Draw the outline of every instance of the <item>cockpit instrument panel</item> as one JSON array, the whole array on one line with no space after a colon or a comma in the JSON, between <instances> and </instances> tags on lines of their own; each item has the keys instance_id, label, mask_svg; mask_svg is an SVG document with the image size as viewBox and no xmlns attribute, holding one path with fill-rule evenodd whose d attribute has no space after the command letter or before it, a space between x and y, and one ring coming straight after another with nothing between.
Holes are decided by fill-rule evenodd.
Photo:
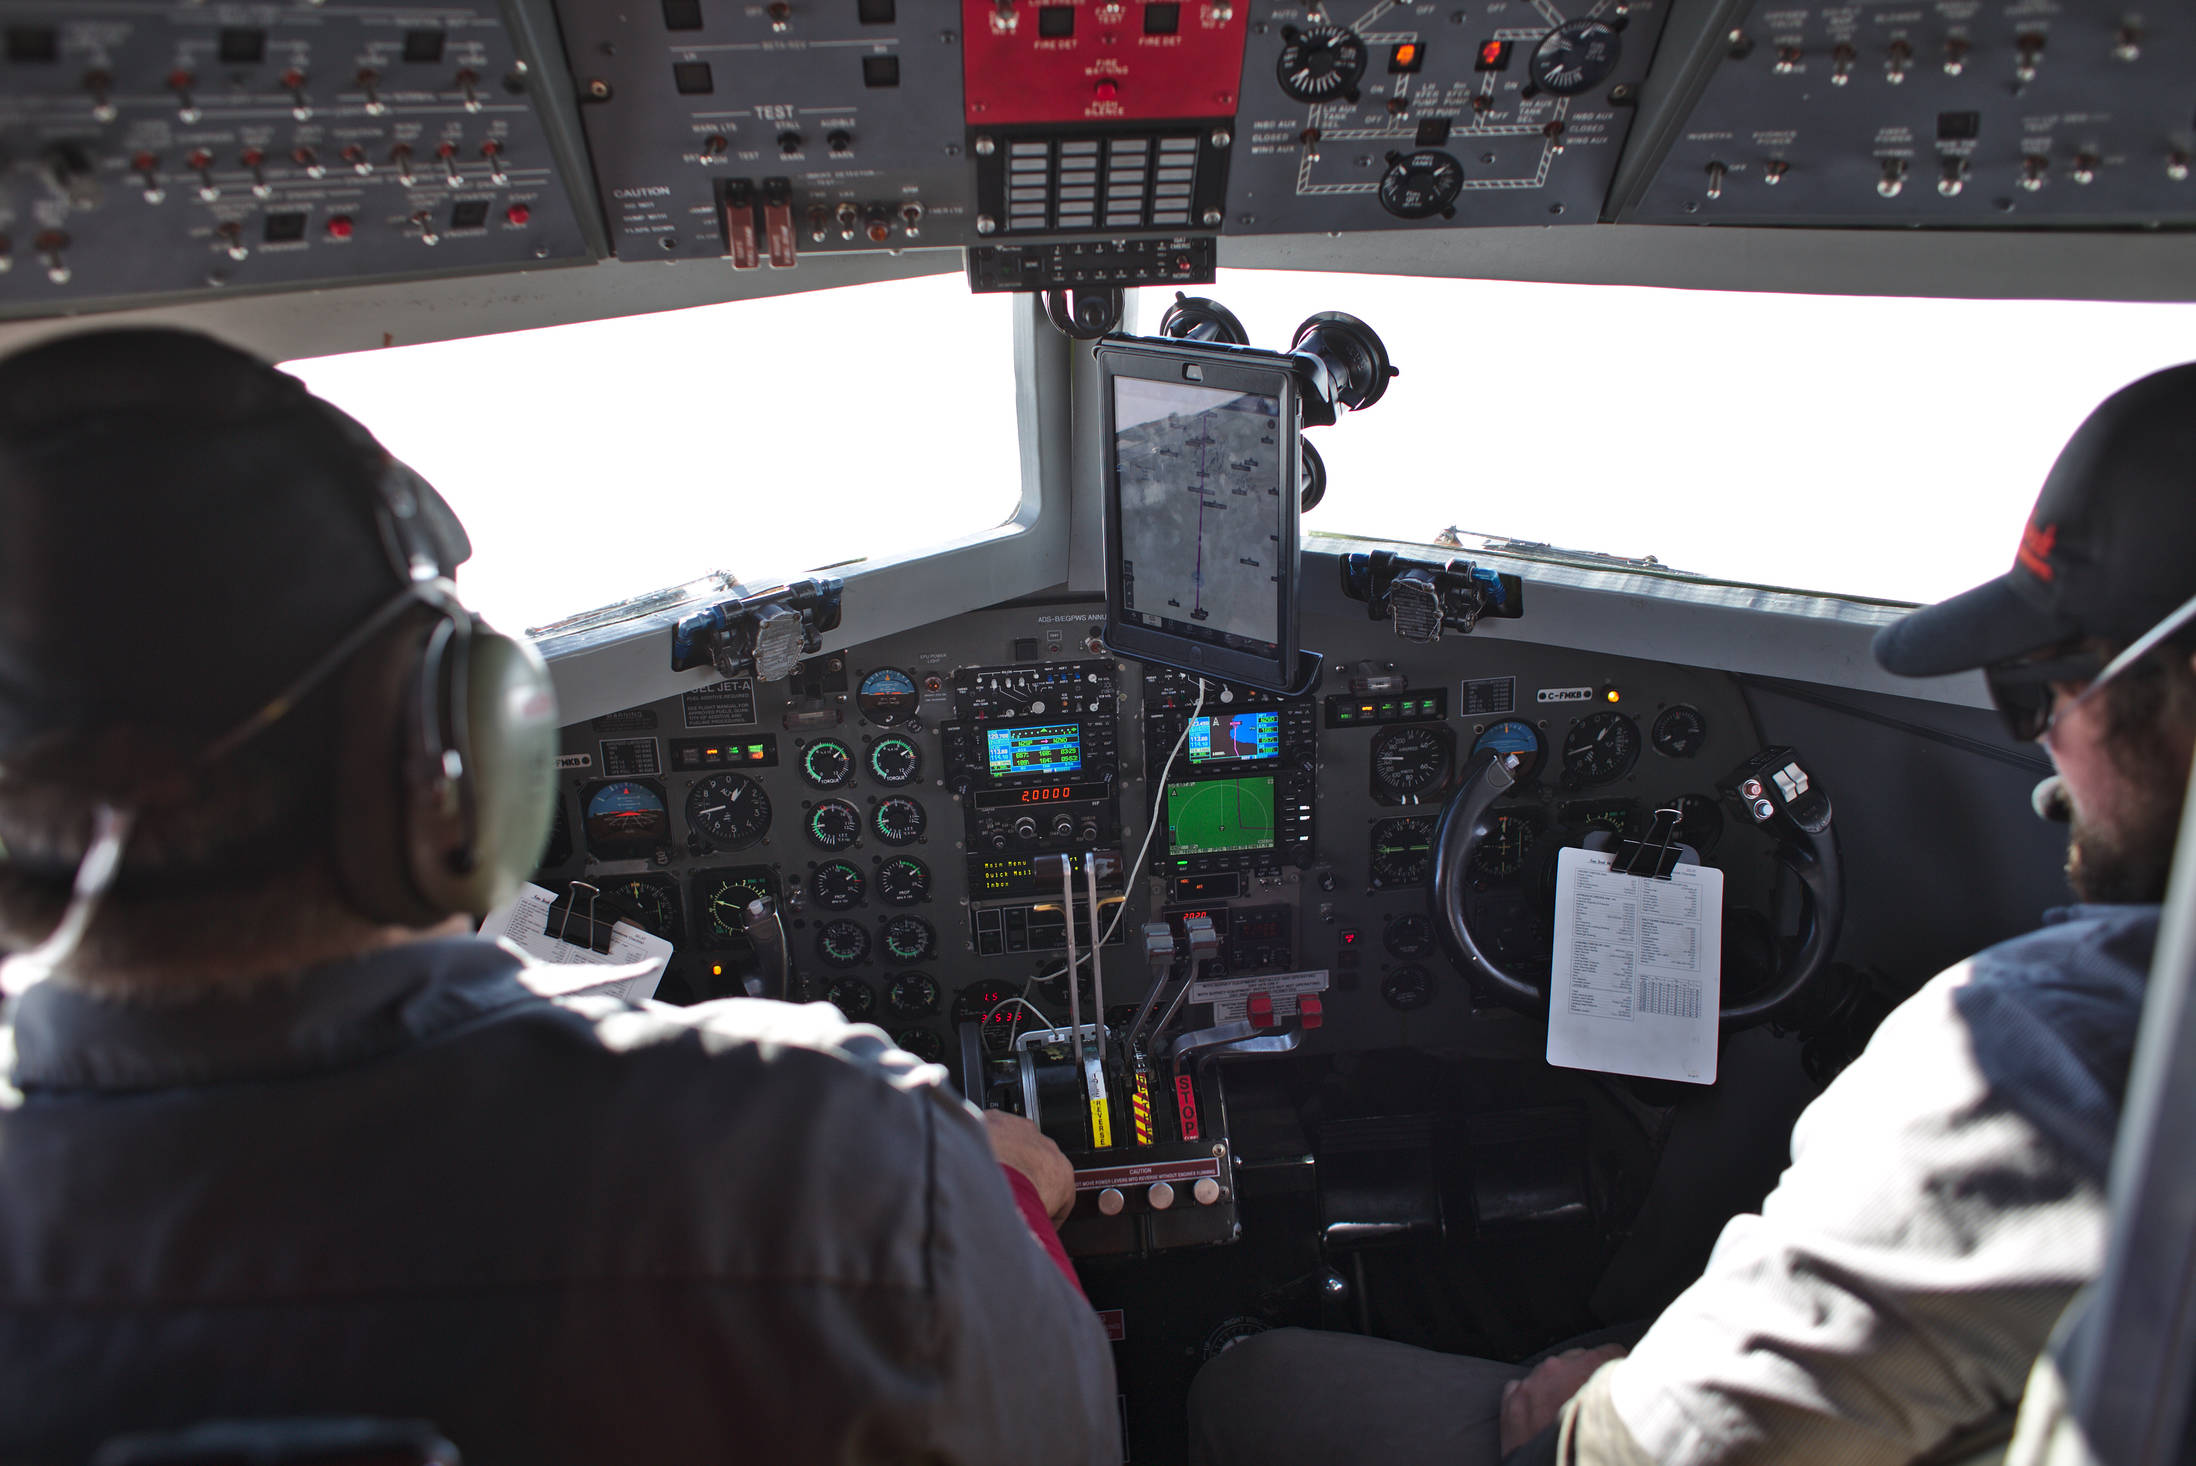
<instances>
[{"instance_id":1,"label":"cockpit instrument panel","mask_svg":"<svg viewBox=\"0 0 2196 1466\"><path fill-rule=\"evenodd\" d=\"M563 88L563 59L510 21L497 0L448 0L407 10L355 4L216 6L56 1L8 4L0 77L0 152L7 169L0 193L0 316L50 314L86 305L539 267L593 259L597 226Z\"/></svg>"}]
</instances>

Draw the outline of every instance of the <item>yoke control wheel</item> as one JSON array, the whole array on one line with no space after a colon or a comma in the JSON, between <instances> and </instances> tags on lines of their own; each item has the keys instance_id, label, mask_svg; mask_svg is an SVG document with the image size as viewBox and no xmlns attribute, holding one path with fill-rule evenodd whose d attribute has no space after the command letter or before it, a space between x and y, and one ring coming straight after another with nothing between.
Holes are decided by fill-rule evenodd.
<instances>
[{"instance_id":1,"label":"yoke control wheel","mask_svg":"<svg viewBox=\"0 0 2196 1466\"><path fill-rule=\"evenodd\" d=\"M1777 856L1797 878L1805 900L1798 943L1771 980L1736 1003L1723 1004L1718 1018L1727 1031L1764 1021L1829 968L1844 909L1842 870L1832 829L1830 800L1810 779L1791 748L1772 747L1751 758L1717 788L1775 843ZM1546 1013L1548 996L1543 984L1514 972L1497 960L1472 929L1466 914L1467 881L1480 847L1498 829L1492 808L1515 784L1502 753L1489 747L1473 755L1445 807L1435 834L1431 877L1436 925L1450 958L1502 1001L1528 1011Z\"/></svg>"}]
</instances>

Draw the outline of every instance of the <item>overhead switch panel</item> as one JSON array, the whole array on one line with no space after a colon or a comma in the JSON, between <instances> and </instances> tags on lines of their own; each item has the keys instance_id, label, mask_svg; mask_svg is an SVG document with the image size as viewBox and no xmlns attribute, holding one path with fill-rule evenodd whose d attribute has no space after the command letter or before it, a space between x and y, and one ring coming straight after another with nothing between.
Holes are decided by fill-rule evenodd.
<instances>
[{"instance_id":1,"label":"overhead switch panel","mask_svg":"<svg viewBox=\"0 0 2196 1466\"><path fill-rule=\"evenodd\" d=\"M1920 6L1893 4L1758 5L1719 39L1720 54L1705 89L1628 218L1649 222L1911 227L1938 226L2152 225L2196 220L2196 185L2188 178L2196 112L2196 13L2185 6L2146 7L2140 14L2109 5L1959 0Z\"/></svg>"}]
</instances>

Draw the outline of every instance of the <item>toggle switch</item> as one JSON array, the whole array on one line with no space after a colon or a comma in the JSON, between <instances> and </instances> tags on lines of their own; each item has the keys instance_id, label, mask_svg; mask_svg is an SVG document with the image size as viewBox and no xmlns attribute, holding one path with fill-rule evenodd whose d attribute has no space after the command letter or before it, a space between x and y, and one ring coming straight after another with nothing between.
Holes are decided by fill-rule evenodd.
<instances>
[{"instance_id":1,"label":"toggle switch","mask_svg":"<svg viewBox=\"0 0 2196 1466\"><path fill-rule=\"evenodd\" d=\"M200 179L198 198L204 202L214 202L220 197L220 189L212 177L213 156L206 149L196 149L187 157L187 165Z\"/></svg>"},{"instance_id":2,"label":"toggle switch","mask_svg":"<svg viewBox=\"0 0 2196 1466\"><path fill-rule=\"evenodd\" d=\"M281 84L290 97L293 119L301 121L308 120L314 113L306 95L307 73L294 67L285 71L281 78Z\"/></svg>"},{"instance_id":3,"label":"toggle switch","mask_svg":"<svg viewBox=\"0 0 2196 1466\"><path fill-rule=\"evenodd\" d=\"M93 69L86 73L82 84L92 100L92 114L95 120L103 123L115 121L119 111L112 99L113 81L111 74L103 69Z\"/></svg>"},{"instance_id":4,"label":"toggle switch","mask_svg":"<svg viewBox=\"0 0 2196 1466\"><path fill-rule=\"evenodd\" d=\"M456 85L461 94L463 109L468 113L478 113L483 109L479 93L480 75L472 68L463 68L457 72L455 79Z\"/></svg>"},{"instance_id":5,"label":"toggle switch","mask_svg":"<svg viewBox=\"0 0 2196 1466\"><path fill-rule=\"evenodd\" d=\"M292 159L308 178L317 180L326 177L327 169L314 148L304 145L300 145L293 150Z\"/></svg>"},{"instance_id":6,"label":"toggle switch","mask_svg":"<svg viewBox=\"0 0 2196 1466\"><path fill-rule=\"evenodd\" d=\"M177 96L179 120L187 124L197 123L201 118L202 113L194 98L195 76L190 70L180 68L171 72L168 79L168 87Z\"/></svg>"},{"instance_id":7,"label":"toggle switch","mask_svg":"<svg viewBox=\"0 0 2196 1466\"><path fill-rule=\"evenodd\" d=\"M355 143L344 146L341 155L343 161L350 165L357 175L363 177L370 176L373 171L373 166L363 146Z\"/></svg>"},{"instance_id":8,"label":"toggle switch","mask_svg":"<svg viewBox=\"0 0 2196 1466\"><path fill-rule=\"evenodd\" d=\"M1956 197L1963 191L1968 167L1967 159L1956 156L1948 156L1941 160L1937 190L1941 196L1948 198Z\"/></svg>"},{"instance_id":9,"label":"toggle switch","mask_svg":"<svg viewBox=\"0 0 2196 1466\"><path fill-rule=\"evenodd\" d=\"M47 230L40 233L34 241L34 248L41 257L49 280L54 285L66 285L72 277L72 271L64 259L64 251L71 245L71 238L65 231Z\"/></svg>"},{"instance_id":10,"label":"toggle switch","mask_svg":"<svg viewBox=\"0 0 2196 1466\"><path fill-rule=\"evenodd\" d=\"M381 78L379 72L372 68L363 68L356 75L355 84L364 96L364 109L368 115L380 116L387 112L387 107L380 97L379 90Z\"/></svg>"},{"instance_id":11,"label":"toggle switch","mask_svg":"<svg viewBox=\"0 0 2196 1466\"><path fill-rule=\"evenodd\" d=\"M506 185L509 179L505 161L504 146L500 140L490 139L481 143L480 154L488 164L490 184L500 187Z\"/></svg>"},{"instance_id":12,"label":"toggle switch","mask_svg":"<svg viewBox=\"0 0 2196 1466\"><path fill-rule=\"evenodd\" d=\"M1942 68L1945 75L1957 77L1963 74L1970 45L1965 38L1955 36L1946 38L1943 51Z\"/></svg>"},{"instance_id":13,"label":"toggle switch","mask_svg":"<svg viewBox=\"0 0 2196 1466\"><path fill-rule=\"evenodd\" d=\"M158 204L164 201L166 195L164 186L158 172L158 160L156 155L149 151L138 151L132 159L132 169L139 177L144 199L149 204Z\"/></svg>"},{"instance_id":14,"label":"toggle switch","mask_svg":"<svg viewBox=\"0 0 2196 1466\"><path fill-rule=\"evenodd\" d=\"M2098 154L2084 151L2077 154L2069 174L2077 185L2088 185L2094 181L2100 161Z\"/></svg>"},{"instance_id":15,"label":"toggle switch","mask_svg":"<svg viewBox=\"0 0 2196 1466\"><path fill-rule=\"evenodd\" d=\"M413 149L407 144L399 143L391 149L390 160L397 170L398 179L403 186L410 187L415 183L415 176L412 165Z\"/></svg>"},{"instance_id":16,"label":"toggle switch","mask_svg":"<svg viewBox=\"0 0 2196 1466\"><path fill-rule=\"evenodd\" d=\"M243 227L240 221L230 220L219 225L216 232L219 238L223 241L226 252L232 260L241 262L247 258L250 251L243 238Z\"/></svg>"},{"instance_id":17,"label":"toggle switch","mask_svg":"<svg viewBox=\"0 0 2196 1466\"><path fill-rule=\"evenodd\" d=\"M445 139L436 149L436 156L444 163L446 183L453 188L463 187L463 178L457 160L457 145Z\"/></svg>"},{"instance_id":18,"label":"toggle switch","mask_svg":"<svg viewBox=\"0 0 2196 1466\"><path fill-rule=\"evenodd\" d=\"M2047 156L2035 154L2023 156L2019 181L2020 188L2030 192L2040 191L2046 182L2049 164Z\"/></svg>"},{"instance_id":19,"label":"toggle switch","mask_svg":"<svg viewBox=\"0 0 2196 1466\"><path fill-rule=\"evenodd\" d=\"M1763 167L1763 182L1772 186L1779 184L1790 171L1789 162L1783 159L1771 159Z\"/></svg>"},{"instance_id":20,"label":"toggle switch","mask_svg":"<svg viewBox=\"0 0 2196 1466\"><path fill-rule=\"evenodd\" d=\"M1884 158L1882 162L1880 176L1876 186L1879 196L1888 199L1898 197L1903 191L1907 170L1906 160L1899 158Z\"/></svg>"},{"instance_id":21,"label":"toggle switch","mask_svg":"<svg viewBox=\"0 0 2196 1466\"><path fill-rule=\"evenodd\" d=\"M1854 64L1857 58L1855 48L1846 43L1840 43L1833 48L1832 55L1833 68L1829 79L1832 85L1844 86L1849 84Z\"/></svg>"},{"instance_id":22,"label":"toggle switch","mask_svg":"<svg viewBox=\"0 0 2196 1466\"><path fill-rule=\"evenodd\" d=\"M1913 53L1910 43L1903 39L1894 39L1886 49L1885 80L1889 85L1902 85L1911 65Z\"/></svg>"},{"instance_id":23,"label":"toggle switch","mask_svg":"<svg viewBox=\"0 0 2196 1466\"><path fill-rule=\"evenodd\" d=\"M1721 199L1724 182L1728 171L1726 165L1720 161L1712 161L1707 165L1706 172L1707 179L1706 196L1711 200Z\"/></svg>"},{"instance_id":24,"label":"toggle switch","mask_svg":"<svg viewBox=\"0 0 2196 1466\"><path fill-rule=\"evenodd\" d=\"M2027 31L2016 39L2016 57L2015 80L2024 86L2035 80L2046 45L2046 39L2041 33Z\"/></svg>"},{"instance_id":25,"label":"toggle switch","mask_svg":"<svg viewBox=\"0 0 2196 1466\"><path fill-rule=\"evenodd\" d=\"M251 191L255 197L263 200L273 198L274 190L265 175L265 156L262 150L256 147L247 149L240 157L240 164L251 173L253 180Z\"/></svg>"}]
</instances>

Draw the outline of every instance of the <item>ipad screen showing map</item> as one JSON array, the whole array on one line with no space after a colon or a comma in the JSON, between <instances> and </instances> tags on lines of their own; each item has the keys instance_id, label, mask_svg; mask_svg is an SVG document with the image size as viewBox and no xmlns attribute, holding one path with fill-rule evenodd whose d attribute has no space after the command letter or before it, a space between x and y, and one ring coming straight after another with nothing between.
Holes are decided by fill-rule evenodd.
<instances>
[{"instance_id":1,"label":"ipad screen showing map","mask_svg":"<svg viewBox=\"0 0 2196 1466\"><path fill-rule=\"evenodd\" d=\"M1283 516L1282 477L1287 460L1278 397L1118 375L1113 379L1123 615L1126 620L1229 649L1270 656L1279 650Z\"/></svg>"}]
</instances>

